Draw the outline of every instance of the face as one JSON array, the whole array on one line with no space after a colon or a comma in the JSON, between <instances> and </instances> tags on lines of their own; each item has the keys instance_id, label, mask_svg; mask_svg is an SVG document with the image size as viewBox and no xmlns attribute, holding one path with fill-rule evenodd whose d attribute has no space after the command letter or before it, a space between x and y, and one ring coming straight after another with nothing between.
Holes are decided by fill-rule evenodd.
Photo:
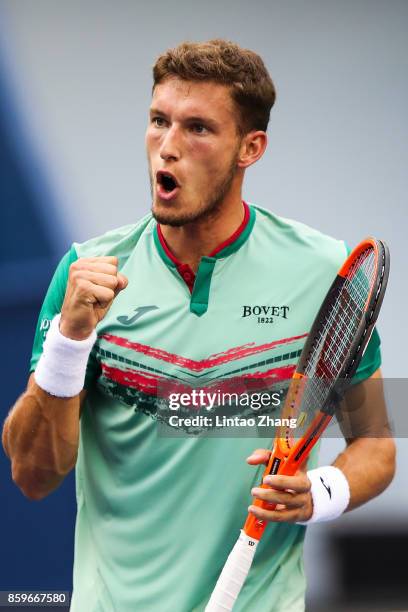
<instances>
[{"instance_id":1,"label":"face","mask_svg":"<svg viewBox=\"0 0 408 612\"><path fill-rule=\"evenodd\" d=\"M150 110L150 119L146 134L146 142L153 202L152 211L155 218L164 225L180 226L207 217L221 206L226 197L231 193L238 168L237 161L241 141L237 128L237 112L227 87L216 83L183 81L177 78L169 78L155 87Z\"/></svg>"}]
</instances>

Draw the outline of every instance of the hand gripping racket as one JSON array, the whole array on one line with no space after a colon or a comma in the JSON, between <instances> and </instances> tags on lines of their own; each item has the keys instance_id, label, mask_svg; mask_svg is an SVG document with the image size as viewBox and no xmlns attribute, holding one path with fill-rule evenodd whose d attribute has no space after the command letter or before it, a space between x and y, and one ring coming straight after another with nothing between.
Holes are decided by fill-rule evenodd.
<instances>
[{"instance_id":1,"label":"hand gripping racket","mask_svg":"<svg viewBox=\"0 0 408 612\"><path fill-rule=\"evenodd\" d=\"M296 418L302 415L315 414L300 439L295 440L290 427L280 427L275 438L272 452L263 476L271 474L294 475L307 458L310 452L330 422L339 399L346 389L359 364L372 332L383 300L389 273L389 251L384 242L369 237L360 243L350 254L340 269L321 306L309 333L287 393L282 414L284 418ZM206 612L226 612L232 609L250 569L257 545L264 532L267 522L249 514L242 531L227 560L206 608ZM272 510L277 506L254 498L253 505ZM262 482L259 487L270 488Z\"/></svg>"}]
</instances>

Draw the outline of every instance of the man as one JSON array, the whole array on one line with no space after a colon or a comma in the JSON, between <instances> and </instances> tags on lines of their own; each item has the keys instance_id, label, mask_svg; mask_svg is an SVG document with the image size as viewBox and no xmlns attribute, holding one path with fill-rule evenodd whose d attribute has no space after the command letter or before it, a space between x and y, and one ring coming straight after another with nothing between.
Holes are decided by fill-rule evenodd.
<instances>
[{"instance_id":1,"label":"man","mask_svg":"<svg viewBox=\"0 0 408 612\"><path fill-rule=\"evenodd\" d=\"M204 436L157 437L161 413L156 399L170 388L219 385L230 389L242 383L271 387L290 377L316 311L347 252L344 243L242 201L242 185L246 169L260 159L267 145L266 129L276 92L261 57L232 43L216 39L203 44L184 43L160 56L154 67L154 85L146 143L153 199L152 212L137 223L73 247L56 270L39 318L27 391L20 397L4 424L3 446L11 460L13 480L30 499L40 499L53 491L76 464L77 502L73 599L71 611L202 611L246 515L252 487L256 486L269 451L254 448L254 439ZM394 474L394 445L390 439L370 440L370 420L365 418L365 436L349 440L345 451L334 461L332 490L343 500L335 509L318 506L311 484L311 472L271 479L274 490L252 492L280 505L275 511L251 510L271 522L259 546L251 572L234 609L238 611L280 612L304 610L305 583L302 565L303 523L319 514L323 519L360 505L384 490ZM366 395L358 418L369 405L378 420L386 417L382 396L373 397L365 379L380 376L379 339L375 333L356 378L358 392ZM259 306L271 308L272 316L257 316ZM317 462L314 454L308 468Z\"/></svg>"}]
</instances>

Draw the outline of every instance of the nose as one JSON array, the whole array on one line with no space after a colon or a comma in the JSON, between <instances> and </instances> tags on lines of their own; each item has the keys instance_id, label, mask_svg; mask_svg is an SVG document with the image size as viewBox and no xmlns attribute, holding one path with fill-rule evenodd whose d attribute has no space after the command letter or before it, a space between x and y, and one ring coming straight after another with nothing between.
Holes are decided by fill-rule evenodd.
<instances>
[{"instance_id":1,"label":"nose","mask_svg":"<svg viewBox=\"0 0 408 612\"><path fill-rule=\"evenodd\" d=\"M164 160L178 160L180 157L180 149L179 134L176 126L172 125L165 133L162 140L160 150L160 157Z\"/></svg>"}]
</instances>

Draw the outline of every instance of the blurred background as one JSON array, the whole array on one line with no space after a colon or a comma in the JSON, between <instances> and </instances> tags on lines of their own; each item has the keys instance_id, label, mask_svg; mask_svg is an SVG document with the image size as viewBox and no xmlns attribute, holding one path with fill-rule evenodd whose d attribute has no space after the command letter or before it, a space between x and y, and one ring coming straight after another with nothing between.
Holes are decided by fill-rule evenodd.
<instances>
[{"instance_id":1,"label":"blurred background","mask_svg":"<svg viewBox=\"0 0 408 612\"><path fill-rule=\"evenodd\" d=\"M408 340L405 318L407 298L406 268L408 124L406 114L408 91L408 3L404 0L357 0L339 3L334 0L296 0L286 3L271 0L204 2L189 1L142 3L135 0L73 0L64 3L53 0L0 0L0 221L2 232L0 248L0 311L3 335L1 421L25 386L34 329L40 305L55 265L71 244L134 221L151 208L143 139L151 90L151 67L158 53L186 39L229 38L261 54L276 85L278 96L269 127L269 148L263 159L247 173L245 199L344 239L352 246L369 233L387 240L393 257L390 283L380 319L384 377L395 379L407 377L403 352ZM309 612L324 610L408 610L407 566L404 545L408 544L408 441L400 437L398 441L399 467L395 480L382 496L332 524L309 527L305 554ZM75 511L74 483L72 474L46 501L28 502L11 482L8 459L0 452L1 522L1 561L0 590L35 589L71 590L73 534ZM328 439L322 443L321 464L331 462L343 446L342 440Z\"/></svg>"}]
</instances>

